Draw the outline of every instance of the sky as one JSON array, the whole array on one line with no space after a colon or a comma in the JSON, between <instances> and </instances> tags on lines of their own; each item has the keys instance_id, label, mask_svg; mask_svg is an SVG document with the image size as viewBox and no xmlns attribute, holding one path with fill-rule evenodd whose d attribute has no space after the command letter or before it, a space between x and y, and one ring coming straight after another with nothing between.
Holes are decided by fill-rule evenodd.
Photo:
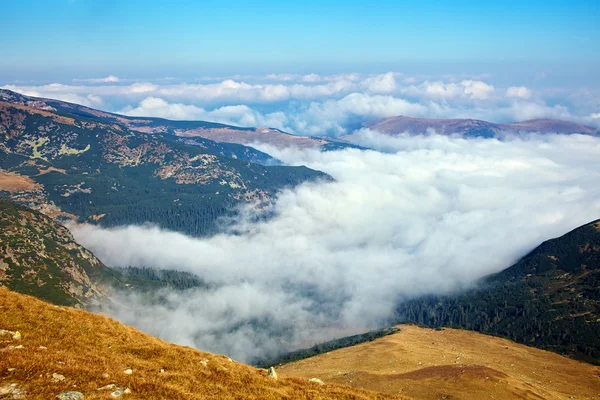
<instances>
[{"instance_id":1,"label":"sky","mask_svg":"<svg viewBox=\"0 0 600 400\"><path fill-rule=\"evenodd\" d=\"M372 72L402 71L412 73L492 72L499 76L532 76L543 69L551 71L559 79L593 78L600 63L600 30L599 25L600 3L594 0L470 1L354 1L308 0L300 2L260 1L235 1L79 0L0 0L2 19L0 26L0 74L3 80L53 80L78 77L85 78L114 74L131 78L153 78L171 76L187 79L204 75L245 74L280 72L311 73Z\"/></svg>"}]
</instances>

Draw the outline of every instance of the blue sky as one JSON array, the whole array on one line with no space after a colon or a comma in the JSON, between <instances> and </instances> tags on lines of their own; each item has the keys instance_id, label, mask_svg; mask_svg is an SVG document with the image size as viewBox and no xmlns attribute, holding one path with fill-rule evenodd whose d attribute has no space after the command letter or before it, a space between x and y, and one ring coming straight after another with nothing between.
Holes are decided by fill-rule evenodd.
<instances>
[{"instance_id":1,"label":"blue sky","mask_svg":"<svg viewBox=\"0 0 600 400\"><path fill-rule=\"evenodd\" d=\"M510 73L538 70L542 66L575 75L593 76L600 62L600 2L596 0L546 1L525 1L354 1L306 0L301 2L247 1L65 0L0 0L2 19L0 26L0 72L7 79L59 78L63 76L103 76L109 74L137 76L157 76L270 72L327 72L354 71L373 72L404 69L456 72L469 72L512 69Z\"/></svg>"}]
</instances>

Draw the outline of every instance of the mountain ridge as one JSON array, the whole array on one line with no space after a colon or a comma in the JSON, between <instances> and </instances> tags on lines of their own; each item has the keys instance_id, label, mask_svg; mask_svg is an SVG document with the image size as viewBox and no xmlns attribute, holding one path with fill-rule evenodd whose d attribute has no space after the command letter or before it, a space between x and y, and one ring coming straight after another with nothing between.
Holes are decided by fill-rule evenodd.
<instances>
[{"instance_id":1,"label":"mountain ridge","mask_svg":"<svg viewBox=\"0 0 600 400\"><path fill-rule=\"evenodd\" d=\"M513 265L495 274L483 278L475 288L459 294L443 296L433 296L412 300L398 306L398 321L412 322L435 328L442 327L457 327L508 338L517 342L567 355L580 360L600 365L600 220L595 220L556 238L545 241Z\"/></svg>"},{"instance_id":2,"label":"mountain ridge","mask_svg":"<svg viewBox=\"0 0 600 400\"><path fill-rule=\"evenodd\" d=\"M600 132L597 128L573 122L563 120L538 118L509 124L501 124L475 119L446 119L422 118L403 116L395 116L369 121L363 124L364 127L383 133L391 135L399 135L405 133L422 134L433 128L437 134L448 135L455 135L469 137L502 137L508 134L529 133L549 133L568 134L577 133L598 136Z\"/></svg>"},{"instance_id":3,"label":"mountain ridge","mask_svg":"<svg viewBox=\"0 0 600 400\"><path fill-rule=\"evenodd\" d=\"M506 339L485 335L471 331L446 328L434 330L410 325L399 325L395 333L378 338L373 341L325 353L306 359L279 366L277 370L281 376L306 378L318 375L324 382L349 385L353 387L379 391L390 394L400 394L424 400L452 399L475 400L486 398L513 400L524 399L562 399L577 398L600 399L600 367L566 358L554 353L518 344Z\"/></svg>"},{"instance_id":4,"label":"mountain ridge","mask_svg":"<svg viewBox=\"0 0 600 400\"><path fill-rule=\"evenodd\" d=\"M354 148L358 146L333 138L325 137L313 137L290 134L276 128L262 127L241 127L214 122L183 120L171 120L155 117L137 117L102 111L85 106L58 100L23 95L19 93L5 89L0 89L0 100L16 103L42 110L62 112L68 114L75 114L85 118L96 119L120 125L131 130L144 133L169 133L177 137L194 139L203 138L217 142L248 146L258 142L280 147L316 148L324 150L332 150L342 148Z\"/></svg>"},{"instance_id":5,"label":"mountain ridge","mask_svg":"<svg viewBox=\"0 0 600 400\"><path fill-rule=\"evenodd\" d=\"M317 179L331 179L327 174L301 166L262 165L271 163L271 157L250 147L227 143L219 143L203 138L182 138L163 132L148 133L133 131L122 125L49 109L53 105L10 93L13 103L0 100L0 195L58 218L110 226L148 222L196 236L213 233L218 228L217 219L230 215L238 205L271 201L281 189ZM17 191L14 185L18 180L30 183L29 187ZM35 107L20 104L23 100L36 102Z\"/></svg>"}]
</instances>

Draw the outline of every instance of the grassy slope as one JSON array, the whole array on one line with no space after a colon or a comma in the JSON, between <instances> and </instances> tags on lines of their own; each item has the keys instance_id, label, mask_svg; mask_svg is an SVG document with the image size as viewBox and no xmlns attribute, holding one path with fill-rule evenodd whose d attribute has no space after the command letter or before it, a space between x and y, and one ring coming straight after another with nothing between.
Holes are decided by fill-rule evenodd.
<instances>
[{"instance_id":1,"label":"grassy slope","mask_svg":"<svg viewBox=\"0 0 600 400\"><path fill-rule=\"evenodd\" d=\"M400 332L366 343L334 351L280 367L278 373L284 376L305 377L318 376L327 383L336 383L394 394L399 393L421 399L520 399L600 399L600 368L549 352L514 343L508 340L463 330L448 329L436 330L407 326L399 326Z\"/></svg>"},{"instance_id":2,"label":"grassy slope","mask_svg":"<svg viewBox=\"0 0 600 400\"><path fill-rule=\"evenodd\" d=\"M227 357L205 353L186 347L166 343L108 318L79 310L53 306L31 297L0 288L0 328L22 332L22 340L12 341L12 345L23 344L23 349L3 350L10 342L0 342L0 387L14 382L25 388L28 399L52 399L60 392L74 390L82 392L86 399L110 398L110 392L98 392L97 388L113 383L122 388L131 388L132 394L124 395L126 399L248 399L383 399L389 396L336 385L319 385L300 378L273 379L266 376L266 371L231 361ZM52 383L52 373L62 374L66 380ZM132 376L122 373L127 367L133 370ZM200 362L204 359L208 360L206 367ZM102 377L107 372L108 378Z\"/></svg>"}]
</instances>

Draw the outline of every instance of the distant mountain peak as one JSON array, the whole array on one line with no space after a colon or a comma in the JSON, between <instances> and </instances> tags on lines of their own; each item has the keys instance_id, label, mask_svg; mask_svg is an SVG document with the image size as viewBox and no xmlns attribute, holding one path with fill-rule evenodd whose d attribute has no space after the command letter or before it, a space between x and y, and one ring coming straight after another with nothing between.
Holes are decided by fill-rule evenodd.
<instances>
[{"instance_id":1,"label":"distant mountain peak","mask_svg":"<svg viewBox=\"0 0 600 400\"><path fill-rule=\"evenodd\" d=\"M576 133L596 136L600 134L597 128L574 122L545 118L532 119L508 124L501 124L475 119L444 119L397 116L368 121L363 126L387 135L397 135L405 133L414 134L421 134L433 129L439 134L472 137L502 137L508 134L527 133L537 132L544 134L554 133L563 134L572 134Z\"/></svg>"}]
</instances>

